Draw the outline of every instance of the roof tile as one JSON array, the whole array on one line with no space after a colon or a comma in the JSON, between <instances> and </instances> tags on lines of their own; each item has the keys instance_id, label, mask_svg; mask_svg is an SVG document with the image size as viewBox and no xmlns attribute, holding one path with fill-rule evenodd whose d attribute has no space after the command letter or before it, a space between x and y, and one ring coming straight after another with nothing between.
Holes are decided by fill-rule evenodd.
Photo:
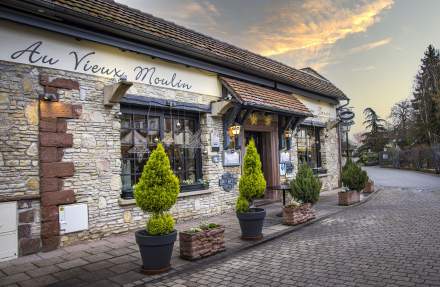
<instances>
[{"instance_id":1,"label":"roof tile","mask_svg":"<svg viewBox=\"0 0 440 287\"><path fill-rule=\"evenodd\" d=\"M222 77L220 79L227 88L245 105L279 110L284 112L296 114L311 115L311 114L304 104L299 101L296 97L292 95L256 85L230 78Z\"/></svg>"}]
</instances>

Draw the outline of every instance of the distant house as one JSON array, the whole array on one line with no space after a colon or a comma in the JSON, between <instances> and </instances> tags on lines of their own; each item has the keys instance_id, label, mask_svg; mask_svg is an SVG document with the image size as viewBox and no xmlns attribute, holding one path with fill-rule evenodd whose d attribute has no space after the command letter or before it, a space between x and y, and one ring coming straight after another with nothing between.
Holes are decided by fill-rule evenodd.
<instances>
[{"instance_id":1,"label":"distant house","mask_svg":"<svg viewBox=\"0 0 440 287\"><path fill-rule=\"evenodd\" d=\"M95 239L136 228L143 224L146 216L134 205L133 187L138 180L150 153L159 142L163 141L173 169L181 183L180 198L171 212L180 220L221 213L233 209L237 194L237 181L241 173L241 162L247 141L254 137L260 154L267 185L266 198L277 199L276 187L294 177L299 161L309 164L322 180L324 191L338 186L340 153L335 109L347 96L329 81L311 68L299 70L278 62L112 1L83 0L61 1L6 1L0 3L0 36L2 40L0 57L0 195L2 218L12 228L0 231L0 260L41 251L52 250L79 240Z\"/></svg>"}]
</instances>

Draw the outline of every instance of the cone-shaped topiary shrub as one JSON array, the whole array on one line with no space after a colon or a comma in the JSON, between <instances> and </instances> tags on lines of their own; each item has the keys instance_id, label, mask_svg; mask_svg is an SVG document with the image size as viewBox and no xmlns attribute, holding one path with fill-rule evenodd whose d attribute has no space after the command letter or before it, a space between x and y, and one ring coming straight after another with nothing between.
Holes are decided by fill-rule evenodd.
<instances>
[{"instance_id":1,"label":"cone-shaped topiary shrub","mask_svg":"<svg viewBox=\"0 0 440 287\"><path fill-rule=\"evenodd\" d=\"M159 143L157 147L151 154L144 168L139 182L135 185L134 192L134 196L136 201L136 205L141 208L144 212L148 212L152 213L146 227L146 229L149 235L163 235L171 233L174 229L174 218L167 212L176 202L180 189L179 181L171 169L169 160L161 143Z\"/></svg>"},{"instance_id":2,"label":"cone-shaped topiary shrub","mask_svg":"<svg viewBox=\"0 0 440 287\"><path fill-rule=\"evenodd\" d=\"M295 179L292 180L291 185L290 193L293 198L300 201L304 203L309 203L313 204L317 202L319 198L320 191L322 186L322 184L317 177L315 177L311 168L305 164L300 165L300 166Z\"/></svg>"},{"instance_id":3,"label":"cone-shaped topiary shrub","mask_svg":"<svg viewBox=\"0 0 440 287\"><path fill-rule=\"evenodd\" d=\"M342 170L342 181L343 185L347 187L351 190L358 191L362 191L365 187L368 180L369 179L366 172L362 170L360 166L354 163L350 160L348 160Z\"/></svg>"},{"instance_id":4,"label":"cone-shaped topiary shrub","mask_svg":"<svg viewBox=\"0 0 440 287\"><path fill-rule=\"evenodd\" d=\"M261 197L264 193L266 186L266 182L262 170L262 166L259 155L256 148L255 143L252 138L246 148L246 151L243 162L243 173L240 179L239 184L239 196L237 200L236 207L236 211L240 213L248 212L250 207L254 199Z\"/></svg>"}]
</instances>

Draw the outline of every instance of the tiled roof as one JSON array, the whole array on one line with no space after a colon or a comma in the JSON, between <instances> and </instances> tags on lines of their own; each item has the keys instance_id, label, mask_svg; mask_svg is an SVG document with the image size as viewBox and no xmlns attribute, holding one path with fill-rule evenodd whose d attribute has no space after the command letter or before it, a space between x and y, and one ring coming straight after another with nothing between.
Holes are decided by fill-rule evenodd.
<instances>
[{"instance_id":1,"label":"tiled roof","mask_svg":"<svg viewBox=\"0 0 440 287\"><path fill-rule=\"evenodd\" d=\"M221 81L230 92L236 96L241 103L248 106L253 106L257 108L267 108L271 110L277 110L295 114L311 115L310 111L297 98L292 95L256 85L234 79L224 77L220 77Z\"/></svg>"},{"instance_id":2,"label":"tiled roof","mask_svg":"<svg viewBox=\"0 0 440 287\"><path fill-rule=\"evenodd\" d=\"M329 82L276 61L237 47L202 34L165 20L115 2L111 0L40 0L82 14L92 21L107 22L121 27L133 29L147 36L152 36L167 42L170 42L177 47L189 49L216 59L261 73L265 74L270 79L283 81L295 87L312 92L338 99L345 99L346 95L333 84Z\"/></svg>"}]
</instances>

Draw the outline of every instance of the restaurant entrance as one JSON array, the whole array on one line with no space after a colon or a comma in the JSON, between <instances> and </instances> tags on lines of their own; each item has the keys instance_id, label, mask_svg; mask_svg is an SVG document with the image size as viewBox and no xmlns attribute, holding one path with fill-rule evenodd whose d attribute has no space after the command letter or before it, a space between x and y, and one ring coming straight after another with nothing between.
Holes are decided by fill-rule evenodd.
<instances>
[{"instance_id":1,"label":"restaurant entrance","mask_svg":"<svg viewBox=\"0 0 440 287\"><path fill-rule=\"evenodd\" d=\"M245 134L245 145L247 146L251 138L253 138L257 149L258 154L260 155L260 159L262 164L262 168L266 182L269 177L268 168L268 163L265 156L264 156L267 152L267 146L265 146L264 141L266 135L264 134L268 134L270 133L250 131L246 131Z\"/></svg>"}]
</instances>

